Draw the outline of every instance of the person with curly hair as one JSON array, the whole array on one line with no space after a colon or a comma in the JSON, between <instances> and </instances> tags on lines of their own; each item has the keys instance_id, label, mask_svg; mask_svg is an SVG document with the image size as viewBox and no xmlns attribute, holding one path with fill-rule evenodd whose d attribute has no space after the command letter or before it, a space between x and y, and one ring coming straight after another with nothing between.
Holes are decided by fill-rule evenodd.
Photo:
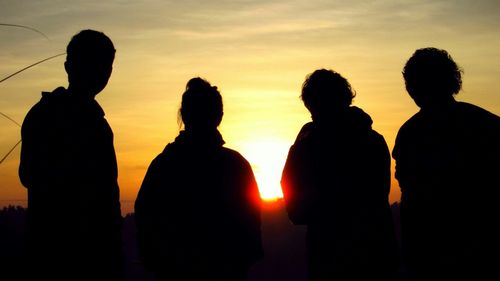
<instances>
[{"instance_id":1,"label":"person with curly hair","mask_svg":"<svg viewBox=\"0 0 500 281\"><path fill-rule=\"evenodd\" d=\"M500 183L500 117L472 104L456 101L455 97L462 88L462 70L445 50L434 48L417 49L404 66L403 75L408 93L421 110L403 124L398 133L393 151L393 157L396 162L396 176L401 189L401 217L403 258L409 275L416 280L497 280L500 276L497 269L500 259L498 259L500 234L498 230Z\"/></svg>"},{"instance_id":2,"label":"person with curly hair","mask_svg":"<svg viewBox=\"0 0 500 281\"><path fill-rule=\"evenodd\" d=\"M301 97L307 109L311 112L312 121L303 126L289 152L283 172L281 183L289 218L294 224L307 226L306 248L307 253L308 276L310 281L335 280L396 280L399 259L397 245L388 197L390 190L390 154L384 138L372 128L372 118L361 109L351 105L355 94L348 81L338 73L332 70L320 69L309 75L303 84Z\"/></svg>"}]
</instances>

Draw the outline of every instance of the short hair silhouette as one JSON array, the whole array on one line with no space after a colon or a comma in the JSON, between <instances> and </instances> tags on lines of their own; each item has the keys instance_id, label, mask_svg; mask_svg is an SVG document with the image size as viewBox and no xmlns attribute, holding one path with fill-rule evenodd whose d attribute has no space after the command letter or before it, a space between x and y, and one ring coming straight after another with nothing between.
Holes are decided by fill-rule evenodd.
<instances>
[{"instance_id":1,"label":"short hair silhouette","mask_svg":"<svg viewBox=\"0 0 500 281\"><path fill-rule=\"evenodd\" d=\"M319 69L308 75L302 87L302 92L301 97L306 107L313 115L320 114L330 111L332 107L347 107L351 104L354 97L355 97L355 93L352 89L350 83L342 76L338 73L332 70L323 69Z\"/></svg>"},{"instance_id":2,"label":"short hair silhouette","mask_svg":"<svg viewBox=\"0 0 500 281\"><path fill-rule=\"evenodd\" d=\"M112 42L108 36L101 32L93 30L84 30L73 36L67 47L67 56L65 64L65 68L68 75L68 79L71 86L70 87L82 89L86 96L95 96L105 88L111 75L113 63L116 51Z\"/></svg>"},{"instance_id":3,"label":"short hair silhouette","mask_svg":"<svg viewBox=\"0 0 500 281\"><path fill-rule=\"evenodd\" d=\"M221 123L223 114L223 108L222 97L216 86L212 86L209 82L201 78L197 77L188 81L185 92L183 94L180 112L182 120L186 127L187 128L194 128L198 129L203 128L208 129L217 127Z\"/></svg>"},{"instance_id":4,"label":"short hair silhouette","mask_svg":"<svg viewBox=\"0 0 500 281\"><path fill-rule=\"evenodd\" d=\"M67 61L84 64L90 61L97 61L95 60L103 61L108 63L113 62L116 50L110 38L102 32L93 30L82 30L82 31L73 36L67 47Z\"/></svg>"},{"instance_id":5,"label":"short hair silhouette","mask_svg":"<svg viewBox=\"0 0 500 281\"><path fill-rule=\"evenodd\" d=\"M105 112L94 97L104 89L111 75L115 51L113 44L104 33L92 30L83 30L72 37L67 47L67 58L64 64L69 84L67 88L59 87L51 92L42 92L41 100L32 107L25 118L21 130L22 142L19 171L20 180L28 190L27 252L26 257L28 280L44 279L59 280L67 279L88 280L97 275L104 280L122 280L123 274L122 222L119 186L117 181L118 171L116 156L113 141L113 132L105 117Z\"/></svg>"},{"instance_id":6,"label":"short hair silhouette","mask_svg":"<svg viewBox=\"0 0 500 281\"><path fill-rule=\"evenodd\" d=\"M456 95L461 90L462 84L461 75L463 71L454 61L447 51L435 48L423 48L415 51L411 58L407 62L403 70L403 78L404 76L407 91L419 106L425 106L430 102L447 99L451 96Z\"/></svg>"}]
</instances>

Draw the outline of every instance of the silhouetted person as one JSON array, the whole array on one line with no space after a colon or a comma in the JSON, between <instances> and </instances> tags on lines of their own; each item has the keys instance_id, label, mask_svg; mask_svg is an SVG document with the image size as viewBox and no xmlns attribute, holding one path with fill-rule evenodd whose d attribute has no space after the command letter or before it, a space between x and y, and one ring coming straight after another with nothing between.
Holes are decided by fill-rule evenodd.
<instances>
[{"instance_id":1,"label":"silhouetted person","mask_svg":"<svg viewBox=\"0 0 500 281\"><path fill-rule=\"evenodd\" d=\"M65 64L69 85L67 89L61 87L51 92L44 92L41 99L27 114L22 127L22 146L19 173L22 184L28 189L28 230L29 272L31 279L42 280L118 280L121 274L121 218L117 177L117 165L113 143L113 133L104 116L104 112L94 98L104 89L111 74L115 51L112 41L103 33L91 30L83 30L72 38L67 47L67 56Z\"/></svg>"},{"instance_id":2,"label":"silhouetted person","mask_svg":"<svg viewBox=\"0 0 500 281\"><path fill-rule=\"evenodd\" d=\"M262 255L260 220L260 200L256 182L249 163L237 152L223 147L224 141L217 128L223 118L223 109L222 98L217 88L200 78L193 78L187 84L182 100L180 112L185 128L173 142L167 145L163 152L154 159L147 172L135 203L135 212L137 224L139 249L145 266L156 273L158 280L245 280L248 270Z\"/></svg>"},{"instance_id":3,"label":"silhouetted person","mask_svg":"<svg viewBox=\"0 0 500 281\"><path fill-rule=\"evenodd\" d=\"M409 272L418 280L428 280L432 279L453 280L457 278L467 280L498 280L499 249L498 245L500 237L499 228L500 149L500 117L471 104L455 101L454 96L462 89L461 70L446 51L433 48L418 49L405 65L403 73L408 93L421 109L400 128L392 155L396 161L396 176L401 188L401 217L403 252Z\"/></svg>"},{"instance_id":4,"label":"silhouetted person","mask_svg":"<svg viewBox=\"0 0 500 281\"><path fill-rule=\"evenodd\" d=\"M388 199L390 188L390 156L384 138L371 128L372 121L370 116L357 107L350 106L354 95L350 85L346 79L334 71L321 69L309 75L303 85L301 97L306 107L311 113L313 121L303 126L294 144L290 149L283 173L282 182L284 197L289 217L294 224L307 224L307 255L309 280L390 280L396 277L398 252Z\"/></svg>"}]
</instances>

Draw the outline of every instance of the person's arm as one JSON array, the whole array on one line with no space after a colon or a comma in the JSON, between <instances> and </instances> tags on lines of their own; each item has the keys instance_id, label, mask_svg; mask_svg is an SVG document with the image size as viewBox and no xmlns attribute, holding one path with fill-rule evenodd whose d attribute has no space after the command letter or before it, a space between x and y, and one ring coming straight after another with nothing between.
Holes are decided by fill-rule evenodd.
<instances>
[{"instance_id":1,"label":"person's arm","mask_svg":"<svg viewBox=\"0 0 500 281\"><path fill-rule=\"evenodd\" d=\"M376 134L374 138L374 143L373 151L371 167L368 169L371 173L372 177L371 181L376 188L374 191L379 199L383 202L388 201L388 197L390 192L391 180L390 159L390 155L388 147L382 135Z\"/></svg>"},{"instance_id":2,"label":"person's arm","mask_svg":"<svg viewBox=\"0 0 500 281\"><path fill-rule=\"evenodd\" d=\"M137 235L137 242L140 258L147 269L155 269L156 258L155 249L156 242L154 238L154 224L155 216L154 212L155 198L155 189L158 188L158 158L156 158L150 165L138 193L134 206Z\"/></svg>"},{"instance_id":3,"label":"person's arm","mask_svg":"<svg viewBox=\"0 0 500 281\"><path fill-rule=\"evenodd\" d=\"M22 140L21 147L19 173L20 180L24 187L29 188L33 186L40 179L40 162L44 156L42 154L45 138L43 138L41 133L43 122L40 117L35 108L33 108L26 116L21 129L21 138Z\"/></svg>"},{"instance_id":4,"label":"person's arm","mask_svg":"<svg viewBox=\"0 0 500 281\"><path fill-rule=\"evenodd\" d=\"M250 257L249 263L255 262L263 256L261 225L261 210L262 202L257 184L253 172L249 163L245 161L243 169L245 176L244 184L245 186L245 201L247 206L246 209L247 232L249 244L247 245Z\"/></svg>"},{"instance_id":5,"label":"person's arm","mask_svg":"<svg viewBox=\"0 0 500 281\"><path fill-rule=\"evenodd\" d=\"M311 194L314 183L314 179L312 173L312 167L308 166L311 164L308 160L309 155L304 151L304 147L297 147L297 145L293 145L290 149L284 168L282 175L281 184L288 216L291 221L295 224L308 224L308 215L313 204L313 195Z\"/></svg>"}]
</instances>

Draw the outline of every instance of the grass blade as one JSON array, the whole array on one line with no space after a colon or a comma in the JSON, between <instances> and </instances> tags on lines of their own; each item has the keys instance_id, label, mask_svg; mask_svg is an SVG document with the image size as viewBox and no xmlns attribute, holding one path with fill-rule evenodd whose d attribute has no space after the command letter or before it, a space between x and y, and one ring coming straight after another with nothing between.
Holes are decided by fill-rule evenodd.
<instances>
[{"instance_id":1,"label":"grass blade","mask_svg":"<svg viewBox=\"0 0 500 281\"><path fill-rule=\"evenodd\" d=\"M34 28L28 26L13 24L0 23L0 26L4 26L15 27L21 28L33 31L43 36L44 37L48 40L50 40L44 33Z\"/></svg>"},{"instance_id":2,"label":"grass blade","mask_svg":"<svg viewBox=\"0 0 500 281\"><path fill-rule=\"evenodd\" d=\"M9 75L1 80L0 79L0 83L1 83L10 78L26 70L39 64L52 59L66 54L67 53L61 53L39 61L35 63L21 69L22 70L17 71L14 73Z\"/></svg>"},{"instance_id":3,"label":"grass blade","mask_svg":"<svg viewBox=\"0 0 500 281\"><path fill-rule=\"evenodd\" d=\"M1 165L4 161L14 150L21 142L23 140L19 140L7 153L0 161L0 163Z\"/></svg>"},{"instance_id":4,"label":"grass blade","mask_svg":"<svg viewBox=\"0 0 500 281\"><path fill-rule=\"evenodd\" d=\"M0 111L0 115L4 116L6 118L11 121L18 126L21 127L21 125L13 119L7 115L1 112Z\"/></svg>"}]
</instances>

